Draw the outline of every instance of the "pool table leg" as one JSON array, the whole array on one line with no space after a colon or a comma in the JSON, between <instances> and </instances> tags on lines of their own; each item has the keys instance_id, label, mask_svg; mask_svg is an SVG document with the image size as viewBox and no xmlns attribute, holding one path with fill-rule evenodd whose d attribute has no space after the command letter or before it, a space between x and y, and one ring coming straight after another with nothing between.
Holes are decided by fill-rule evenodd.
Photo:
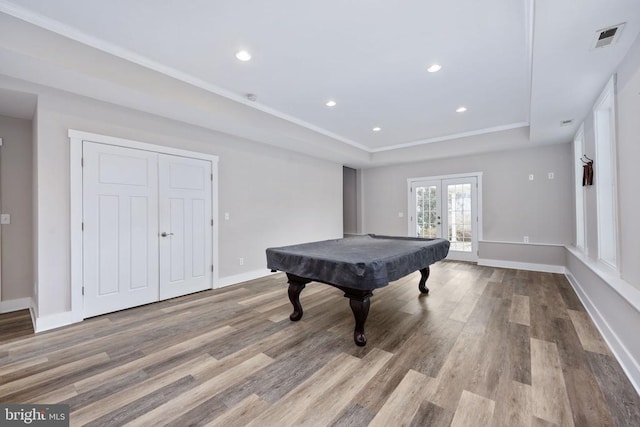
<instances>
[{"instance_id":1,"label":"pool table leg","mask_svg":"<svg viewBox=\"0 0 640 427\"><path fill-rule=\"evenodd\" d=\"M346 294L344 295L350 299L350 306L354 316L355 321L354 336L354 341L357 346L365 346L367 342L364 331L364 326L368 315L370 304L370 300L371 292L366 292L368 293L355 295L356 294Z\"/></svg>"},{"instance_id":2,"label":"pool table leg","mask_svg":"<svg viewBox=\"0 0 640 427\"><path fill-rule=\"evenodd\" d=\"M294 310L289 317L291 321L297 321L301 319L303 315L303 310L299 298L302 291L305 287L309 280L304 279L287 273L289 286L288 290L288 294L289 298Z\"/></svg>"},{"instance_id":3,"label":"pool table leg","mask_svg":"<svg viewBox=\"0 0 640 427\"><path fill-rule=\"evenodd\" d=\"M420 269L421 277L419 284L419 288L420 292L424 294L428 294L429 290L426 286L426 282L430 274L430 268L428 265L426 268Z\"/></svg>"}]
</instances>

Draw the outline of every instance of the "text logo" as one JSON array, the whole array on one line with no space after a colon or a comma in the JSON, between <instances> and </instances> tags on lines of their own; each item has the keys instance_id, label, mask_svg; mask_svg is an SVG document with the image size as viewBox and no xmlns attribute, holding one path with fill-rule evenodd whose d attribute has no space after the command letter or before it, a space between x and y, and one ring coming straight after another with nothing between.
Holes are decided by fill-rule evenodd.
<instances>
[{"instance_id":1,"label":"text logo","mask_svg":"<svg viewBox=\"0 0 640 427\"><path fill-rule=\"evenodd\" d=\"M11 404L0 404L0 425L9 427L14 426L63 427L69 427L69 405L60 404L52 405L47 405L35 404L31 405Z\"/></svg>"}]
</instances>

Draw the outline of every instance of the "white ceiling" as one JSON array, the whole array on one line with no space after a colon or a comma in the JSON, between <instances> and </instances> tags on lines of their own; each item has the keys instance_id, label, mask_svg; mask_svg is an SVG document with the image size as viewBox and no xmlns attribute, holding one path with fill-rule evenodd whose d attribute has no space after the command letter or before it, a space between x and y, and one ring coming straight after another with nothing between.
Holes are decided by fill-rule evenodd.
<instances>
[{"instance_id":1,"label":"white ceiling","mask_svg":"<svg viewBox=\"0 0 640 427\"><path fill-rule=\"evenodd\" d=\"M634 0L463 0L444 2L417 0L327 0L316 2L293 0L268 1L155 0L0 0L0 11L115 56L178 79L243 106L242 115L255 108L278 122L282 119L327 138L372 153L466 136L529 126L531 143L568 142L604 85L637 36L640 29L640 1ZM617 43L604 49L590 49L596 30L627 22ZM252 53L252 61L240 62L233 55L242 48ZM443 65L438 73L425 72L432 63ZM573 125L561 127L561 120L574 119ZM248 92L257 95L255 103L245 99ZM333 109L324 105L331 98L338 103ZM468 107L465 113L454 112L459 105ZM165 114L178 119L179 112L171 113L169 106ZM278 139L276 130L264 139ZM382 127L380 132L372 132L374 126ZM81 92L68 86L62 89Z\"/></svg>"}]
</instances>

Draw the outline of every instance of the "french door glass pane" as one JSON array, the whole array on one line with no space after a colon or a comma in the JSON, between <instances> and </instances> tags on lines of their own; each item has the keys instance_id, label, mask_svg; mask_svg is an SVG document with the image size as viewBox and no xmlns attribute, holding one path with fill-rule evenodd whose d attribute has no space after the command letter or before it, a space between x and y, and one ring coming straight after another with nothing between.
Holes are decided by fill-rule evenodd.
<instances>
[{"instance_id":1,"label":"french door glass pane","mask_svg":"<svg viewBox=\"0 0 640 427\"><path fill-rule=\"evenodd\" d=\"M425 238L433 238L437 237L437 225L440 221L438 219L437 207L436 186L428 186L424 187L416 187L416 214L417 236Z\"/></svg>"},{"instance_id":2,"label":"french door glass pane","mask_svg":"<svg viewBox=\"0 0 640 427\"><path fill-rule=\"evenodd\" d=\"M465 183L462 184L447 185L448 203L448 225L447 236L451 243L450 249L458 251L472 252L472 223L471 200L471 183Z\"/></svg>"}]
</instances>

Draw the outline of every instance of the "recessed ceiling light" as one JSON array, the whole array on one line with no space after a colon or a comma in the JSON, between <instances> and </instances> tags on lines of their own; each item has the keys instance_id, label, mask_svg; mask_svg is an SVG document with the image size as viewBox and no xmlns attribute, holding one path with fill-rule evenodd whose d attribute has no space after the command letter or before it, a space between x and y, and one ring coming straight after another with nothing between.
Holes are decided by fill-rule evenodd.
<instances>
[{"instance_id":1,"label":"recessed ceiling light","mask_svg":"<svg viewBox=\"0 0 640 427\"><path fill-rule=\"evenodd\" d=\"M243 50L236 52L236 58L241 61L248 61L252 58L251 57L250 53L244 50Z\"/></svg>"},{"instance_id":2,"label":"recessed ceiling light","mask_svg":"<svg viewBox=\"0 0 640 427\"><path fill-rule=\"evenodd\" d=\"M381 127L377 127L377 126L372 129L374 132L378 132L381 131Z\"/></svg>"},{"instance_id":3,"label":"recessed ceiling light","mask_svg":"<svg viewBox=\"0 0 640 427\"><path fill-rule=\"evenodd\" d=\"M460 106L460 107L456 109L457 114L458 113L462 113L468 110L467 109L467 108L463 106Z\"/></svg>"},{"instance_id":4,"label":"recessed ceiling light","mask_svg":"<svg viewBox=\"0 0 640 427\"><path fill-rule=\"evenodd\" d=\"M333 107L337 105L337 104L334 100L330 100L326 102L325 105L329 107Z\"/></svg>"},{"instance_id":5,"label":"recessed ceiling light","mask_svg":"<svg viewBox=\"0 0 640 427\"><path fill-rule=\"evenodd\" d=\"M427 69L428 72L433 73L439 71L442 67L438 64L434 64L430 66Z\"/></svg>"}]
</instances>

